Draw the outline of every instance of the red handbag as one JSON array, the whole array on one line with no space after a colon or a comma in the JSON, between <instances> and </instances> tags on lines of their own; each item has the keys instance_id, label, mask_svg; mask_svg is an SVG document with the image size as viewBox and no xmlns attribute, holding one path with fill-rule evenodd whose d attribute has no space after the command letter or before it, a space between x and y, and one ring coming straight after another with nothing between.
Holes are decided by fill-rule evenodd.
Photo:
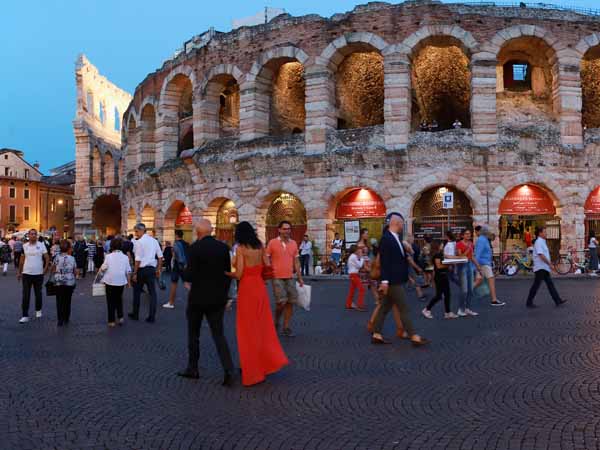
<instances>
[{"instance_id":1,"label":"red handbag","mask_svg":"<svg viewBox=\"0 0 600 450\"><path fill-rule=\"evenodd\" d=\"M264 265L263 265L262 269L262 273L261 273L263 280L270 280L274 278L274 271L272 266Z\"/></svg>"}]
</instances>

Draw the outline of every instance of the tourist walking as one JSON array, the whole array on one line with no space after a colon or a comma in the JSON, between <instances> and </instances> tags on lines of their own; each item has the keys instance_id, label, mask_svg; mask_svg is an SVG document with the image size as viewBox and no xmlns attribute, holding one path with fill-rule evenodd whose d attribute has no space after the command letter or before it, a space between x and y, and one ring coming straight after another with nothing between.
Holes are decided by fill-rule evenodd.
<instances>
[{"instance_id":1,"label":"tourist walking","mask_svg":"<svg viewBox=\"0 0 600 450\"><path fill-rule=\"evenodd\" d=\"M88 249L87 244L82 236L80 235L75 243L73 251L79 273L79 278L85 278L87 265L87 261Z\"/></svg>"},{"instance_id":2,"label":"tourist walking","mask_svg":"<svg viewBox=\"0 0 600 450\"><path fill-rule=\"evenodd\" d=\"M263 382L267 375L275 373L288 364L288 360L282 348L275 328L271 311L268 293L262 275L263 266L268 263L262 242L258 238L254 229L248 222L240 222L235 229L235 240L237 244L235 263L236 272L228 274L239 280L236 325L238 348L242 373L242 382L244 386L250 386Z\"/></svg>"},{"instance_id":3,"label":"tourist walking","mask_svg":"<svg viewBox=\"0 0 600 450\"><path fill-rule=\"evenodd\" d=\"M57 321L58 326L68 325L70 320L72 296L75 288L78 271L75 259L72 255L72 248L71 243L67 240L62 240L59 245L60 247L60 253L54 258L52 269L54 273L54 277L56 293Z\"/></svg>"},{"instance_id":4,"label":"tourist walking","mask_svg":"<svg viewBox=\"0 0 600 450\"><path fill-rule=\"evenodd\" d=\"M2 267L3 276L6 276L8 271L8 266L10 262L11 254L11 250L9 245L4 238L4 240L0 240L0 263Z\"/></svg>"},{"instance_id":5,"label":"tourist walking","mask_svg":"<svg viewBox=\"0 0 600 450\"><path fill-rule=\"evenodd\" d=\"M127 315L133 320L139 320L139 314L141 295L144 285L148 286L148 292L150 296L149 309L149 313L146 319L146 323L155 323L156 311L158 300L156 286L156 282L160 277L162 265L162 252L157 240L146 233L146 228L143 223L139 223L134 226L134 231L137 239L134 243L135 263L132 279L134 283L133 304L132 311Z\"/></svg>"},{"instance_id":6,"label":"tourist walking","mask_svg":"<svg viewBox=\"0 0 600 450\"><path fill-rule=\"evenodd\" d=\"M353 244L350 248L350 255L347 263L350 282L349 292L348 293L345 306L347 310L355 310L365 312L364 304L365 288L360 277L360 273L363 269L365 261L363 255L364 247L359 247ZM358 300L356 304L354 302L354 294L357 289L358 293Z\"/></svg>"},{"instance_id":7,"label":"tourist walking","mask_svg":"<svg viewBox=\"0 0 600 450\"><path fill-rule=\"evenodd\" d=\"M20 259L17 275L17 279L22 281L23 290L22 303L22 317L19 322L23 324L29 322L29 311L31 288L33 287L35 298L35 302L36 318L41 318L43 302L42 297L42 289L44 276L49 266L49 257L45 245L37 240L38 236L36 229L31 229L28 233L29 241L23 245L23 253Z\"/></svg>"},{"instance_id":8,"label":"tourist walking","mask_svg":"<svg viewBox=\"0 0 600 450\"><path fill-rule=\"evenodd\" d=\"M530 289L526 304L529 309L538 307L533 302L542 281L545 282L549 292L553 300L557 306L563 305L567 300L562 299L558 293L551 278L551 268L550 255L546 240L546 227L539 227L535 233L536 238L534 242L533 251L533 269L535 277L532 285Z\"/></svg>"},{"instance_id":9,"label":"tourist walking","mask_svg":"<svg viewBox=\"0 0 600 450\"><path fill-rule=\"evenodd\" d=\"M480 315L472 309L471 306L474 295L474 271L479 269L477 262L474 258L474 247L471 239L472 235L471 230L467 229L463 231L462 240L458 241L456 245L457 256L465 258L468 260L466 263L458 264L458 274L461 292L459 307L457 314L459 317L474 316Z\"/></svg>"},{"instance_id":10,"label":"tourist walking","mask_svg":"<svg viewBox=\"0 0 600 450\"><path fill-rule=\"evenodd\" d=\"M13 251L13 257L15 268L15 269L19 269L20 261L21 257L23 253L23 248L25 240L25 238L21 238L23 239L16 239L14 244Z\"/></svg>"},{"instance_id":11,"label":"tourist walking","mask_svg":"<svg viewBox=\"0 0 600 450\"><path fill-rule=\"evenodd\" d=\"M433 241L431 245L432 255L433 253L434 275L436 294L422 311L423 316L429 319L433 318L431 311L435 304L439 302L443 296L444 302L444 319L454 319L458 317L455 313L451 312L451 293L448 272L449 266L444 264L443 265L444 255L441 246L437 241Z\"/></svg>"},{"instance_id":12,"label":"tourist walking","mask_svg":"<svg viewBox=\"0 0 600 450\"><path fill-rule=\"evenodd\" d=\"M165 271L170 273L172 269L173 249L173 247L171 241L165 241L163 252L164 265ZM177 232L182 230L176 230L176 234Z\"/></svg>"},{"instance_id":13,"label":"tourist walking","mask_svg":"<svg viewBox=\"0 0 600 450\"><path fill-rule=\"evenodd\" d=\"M199 379L198 365L200 354L199 338L203 318L206 316L211 330L212 337L218 353L224 372L223 386L230 386L233 381L233 362L224 332L223 320L230 280L226 273L231 271L231 264L229 250L226 244L216 240L211 236L212 226L208 220L202 218L197 224L195 228L197 239L190 247L188 255L188 265L184 277L186 287L189 291L188 304L186 314L188 325L188 364L185 370L177 374L182 377L194 379ZM136 244L135 251L137 260L140 247Z\"/></svg>"},{"instance_id":14,"label":"tourist walking","mask_svg":"<svg viewBox=\"0 0 600 450\"><path fill-rule=\"evenodd\" d=\"M294 337L290 324L293 313L293 305L297 303L298 295L296 287L296 282L293 277L296 272L298 285L303 286L303 281L299 263L298 252L298 247L295 241L291 237L291 233L292 227L290 222L286 221L282 221L278 227L279 237L273 239L268 243L266 251L271 266L273 270L274 277L272 281L273 290L276 303L275 324L277 331L280 327L281 318L283 315L283 326L282 335L286 337Z\"/></svg>"},{"instance_id":15,"label":"tourist walking","mask_svg":"<svg viewBox=\"0 0 600 450\"><path fill-rule=\"evenodd\" d=\"M96 242L96 245L94 257L94 267L96 271L99 270L103 263L104 259L105 252L104 251L104 247L102 242L99 238Z\"/></svg>"},{"instance_id":16,"label":"tourist walking","mask_svg":"<svg viewBox=\"0 0 600 450\"><path fill-rule=\"evenodd\" d=\"M300 250L300 256L301 270L302 276L309 276L309 265L312 255L312 243L309 239L309 235L304 235L303 240L300 245L299 252Z\"/></svg>"},{"instance_id":17,"label":"tourist walking","mask_svg":"<svg viewBox=\"0 0 600 450\"><path fill-rule=\"evenodd\" d=\"M494 273L492 268L493 258L492 249L489 238L490 233L488 225L483 225L479 230L479 234L475 246L475 251L474 260L477 262L481 276L488 282L490 293L492 306L504 306L505 302L500 301L497 297Z\"/></svg>"},{"instance_id":18,"label":"tourist walking","mask_svg":"<svg viewBox=\"0 0 600 450\"><path fill-rule=\"evenodd\" d=\"M590 258L590 265L589 270L594 276L598 270L598 241L595 235L595 231L590 229L589 234L589 240L588 247Z\"/></svg>"},{"instance_id":19,"label":"tourist walking","mask_svg":"<svg viewBox=\"0 0 600 450\"><path fill-rule=\"evenodd\" d=\"M95 262L94 263L96 252L96 242L93 240L89 240L87 244L88 253L87 254L87 272L95 273L96 269Z\"/></svg>"},{"instance_id":20,"label":"tourist walking","mask_svg":"<svg viewBox=\"0 0 600 450\"><path fill-rule=\"evenodd\" d=\"M338 269L339 269L341 261L342 251L343 245L343 241L340 237L339 233L335 233L334 238L331 243L331 259L335 264Z\"/></svg>"},{"instance_id":21,"label":"tourist walking","mask_svg":"<svg viewBox=\"0 0 600 450\"><path fill-rule=\"evenodd\" d=\"M189 245L183 238L183 230L175 230L175 241L172 250L172 265L170 277L171 279L171 284L168 302L162 305L164 308L171 309L175 308L175 299L179 280L183 280L183 275L185 272L187 265L187 253L189 249Z\"/></svg>"},{"instance_id":22,"label":"tourist walking","mask_svg":"<svg viewBox=\"0 0 600 450\"><path fill-rule=\"evenodd\" d=\"M110 253L106 255L103 263L99 270L101 281L105 284L106 292L108 327L115 327L117 322L120 326L124 323L123 308L123 294L125 286L131 286L131 281L130 277L132 272L129 257L122 252L123 245L123 241L118 238L111 240L110 249Z\"/></svg>"},{"instance_id":23,"label":"tourist walking","mask_svg":"<svg viewBox=\"0 0 600 450\"><path fill-rule=\"evenodd\" d=\"M429 341L416 334L409 312L409 308L406 299L405 286L408 281L408 265L414 263L403 247L402 238L404 219L400 213L392 212L386 218L387 228L384 232L379 246L381 269L381 278L380 291L382 295L382 304L374 322L372 340L372 344L389 344L390 342L384 339L381 333L385 318L395 303L398 307L404 328L414 346L426 345ZM422 271L419 267L417 271Z\"/></svg>"}]
</instances>

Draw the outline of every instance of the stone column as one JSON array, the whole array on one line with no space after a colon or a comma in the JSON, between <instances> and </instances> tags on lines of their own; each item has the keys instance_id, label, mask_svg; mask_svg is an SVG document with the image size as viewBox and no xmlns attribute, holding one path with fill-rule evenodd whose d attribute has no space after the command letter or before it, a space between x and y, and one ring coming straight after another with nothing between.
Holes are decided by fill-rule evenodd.
<instances>
[{"instance_id":1,"label":"stone column","mask_svg":"<svg viewBox=\"0 0 600 450\"><path fill-rule=\"evenodd\" d=\"M559 64L555 75L557 79L554 90L554 103L555 109L560 115L561 144L566 145L572 145L583 148L583 141L582 118L581 114L582 106L582 94L580 76L580 70L578 65Z\"/></svg>"},{"instance_id":2,"label":"stone column","mask_svg":"<svg viewBox=\"0 0 600 450\"><path fill-rule=\"evenodd\" d=\"M240 141L250 140L269 135L269 126L270 104L269 85L261 78L258 77L253 80L246 81L240 85Z\"/></svg>"},{"instance_id":3,"label":"stone column","mask_svg":"<svg viewBox=\"0 0 600 450\"><path fill-rule=\"evenodd\" d=\"M215 103L213 99L207 95L208 96L198 103L198 105L193 109L198 112L198 120L194 122L194 139L198 144L198 146L205 142L218 139L219 137L219 119L218 115L219 109L219 105Z\"/></svg>"},{"instance_id":4,"label":"stone column","mask_svg":"<svg viewBox=\"0 0 600 450\"><path fill-rule=\"evenodd\" d=\"M470 107L471 123L473 135L473 140L475 144L484 146L495 145L498 137L497 130L496 101L497 79L496 58L490 53L479 53L472 56L471 63L471 103Z\"/></svg>"},{"instance_id":5,"label":"stone column","mask_svg":"<svg viewBox=\"0 0 600 450\"><path fill-rule=\"evenodd\" d=\"M88 132L81 127L76 126L74 131L76 144L76 180L74 192L74 210L75 214L74 223L74 233L81 233L92 225L92 216L93 202L90 189L90 163L91 147L90 138Z\"/></svg>"},{"instance_id":6,"label":"stone column","mask_svg":"<svg viewBox=\"0 0 600 450\"><path fill-rule=\"evenodd\" d=\"M159 168L168 160L176 157L178 144L178 121L177 117L163 116L158 119L157 128L155 132L156 157L155 160L157 169Z\"/></svg>"},{"instance_id":7,"label":"stone column","mask_svg":"<svg viewBox=\"0 0 600 450\"><path fill-rule=\"evenodd\" d=\"M306 68L305 73L305 91L306 95L305 102L306 117L305 122L305 140L307 153L321 153L325 151L326 145L326 135L329 130L336 130L337 124L335 106L335 86L333 74L327 67L320 65L314 65Z\"/></svg>"},{"instance_id":8,"label":"stone column","mask_svg":"<svg viewBox=\"0 0 600 450\"><path fill-rule=\"evenodd\" d=\"M385 142L386 148L390 150L405 149L409 140L411 121L411 91L410 66L407 55L397 53L395 54L385 55L384 64L384 88L385 92L384 109L384 116Z\"/></svg>"},{"instance_id":9,"label":"stone column","mask_svg":"<svg viewBox=\"0 0 600 450\"><path fill-rule=\"evenodd\" d=\"M327 252L327 226L330 221L321 217L310 218L311 213L308 212L309 217L307 221L307 233L310 239L318 249L318 254L313 253L312 263L310 266L310 272L312 275L315 262L320 263L321 259Z\"/></svg>"}]
</instances>

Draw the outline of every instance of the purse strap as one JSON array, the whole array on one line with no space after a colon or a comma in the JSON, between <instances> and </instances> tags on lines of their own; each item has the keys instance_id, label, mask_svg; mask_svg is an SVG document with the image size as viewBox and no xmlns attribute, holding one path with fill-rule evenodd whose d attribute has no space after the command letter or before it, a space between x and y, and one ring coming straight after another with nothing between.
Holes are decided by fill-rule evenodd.
<instances>
[{"instance_id":1,"label":"purse strap","mask_svg":"<svg viewBox=\"0 0 600 450\"><path fill-rule=\"evenodd\" d=\"M99 276L101 272L101 270L98 270L98 271L94 279L93 284L96 284Z\"/></svg>"}]
</instances>

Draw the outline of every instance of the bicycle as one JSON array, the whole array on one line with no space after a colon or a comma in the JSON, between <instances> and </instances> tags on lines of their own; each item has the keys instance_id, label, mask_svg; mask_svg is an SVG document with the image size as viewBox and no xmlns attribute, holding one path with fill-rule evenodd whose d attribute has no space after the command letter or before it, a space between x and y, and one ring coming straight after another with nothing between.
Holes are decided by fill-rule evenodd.
<instances>
[{"instance_id":1,"label":"bicycle","mask_svg":"<svg viewBox=\"0 0 600 450\"><path fill-rule=\"evenodd\" d=\"M533 261L531 253L528 249L525 254L519 253L520 248L516 246L514 248L514 253L504 260L502 267L502 273L508 276L514 276L522 270L528 272L532 272L533 268Z\"/></svg>"},{"instance_id":2,"label":"bicycle","mask_svg":"<svg viewBox=\"0 0 600 450\"><path fill-rule=\"evenodd\" d=\"M579 271L583 274L587 273L590 263L589 253L584 250L584 255L583 262L579 260L577 255L578 251L572 247L567 248L569 253L560 256L553 264L556 272L562 275Z\"/></svg>"}]
</instances>

